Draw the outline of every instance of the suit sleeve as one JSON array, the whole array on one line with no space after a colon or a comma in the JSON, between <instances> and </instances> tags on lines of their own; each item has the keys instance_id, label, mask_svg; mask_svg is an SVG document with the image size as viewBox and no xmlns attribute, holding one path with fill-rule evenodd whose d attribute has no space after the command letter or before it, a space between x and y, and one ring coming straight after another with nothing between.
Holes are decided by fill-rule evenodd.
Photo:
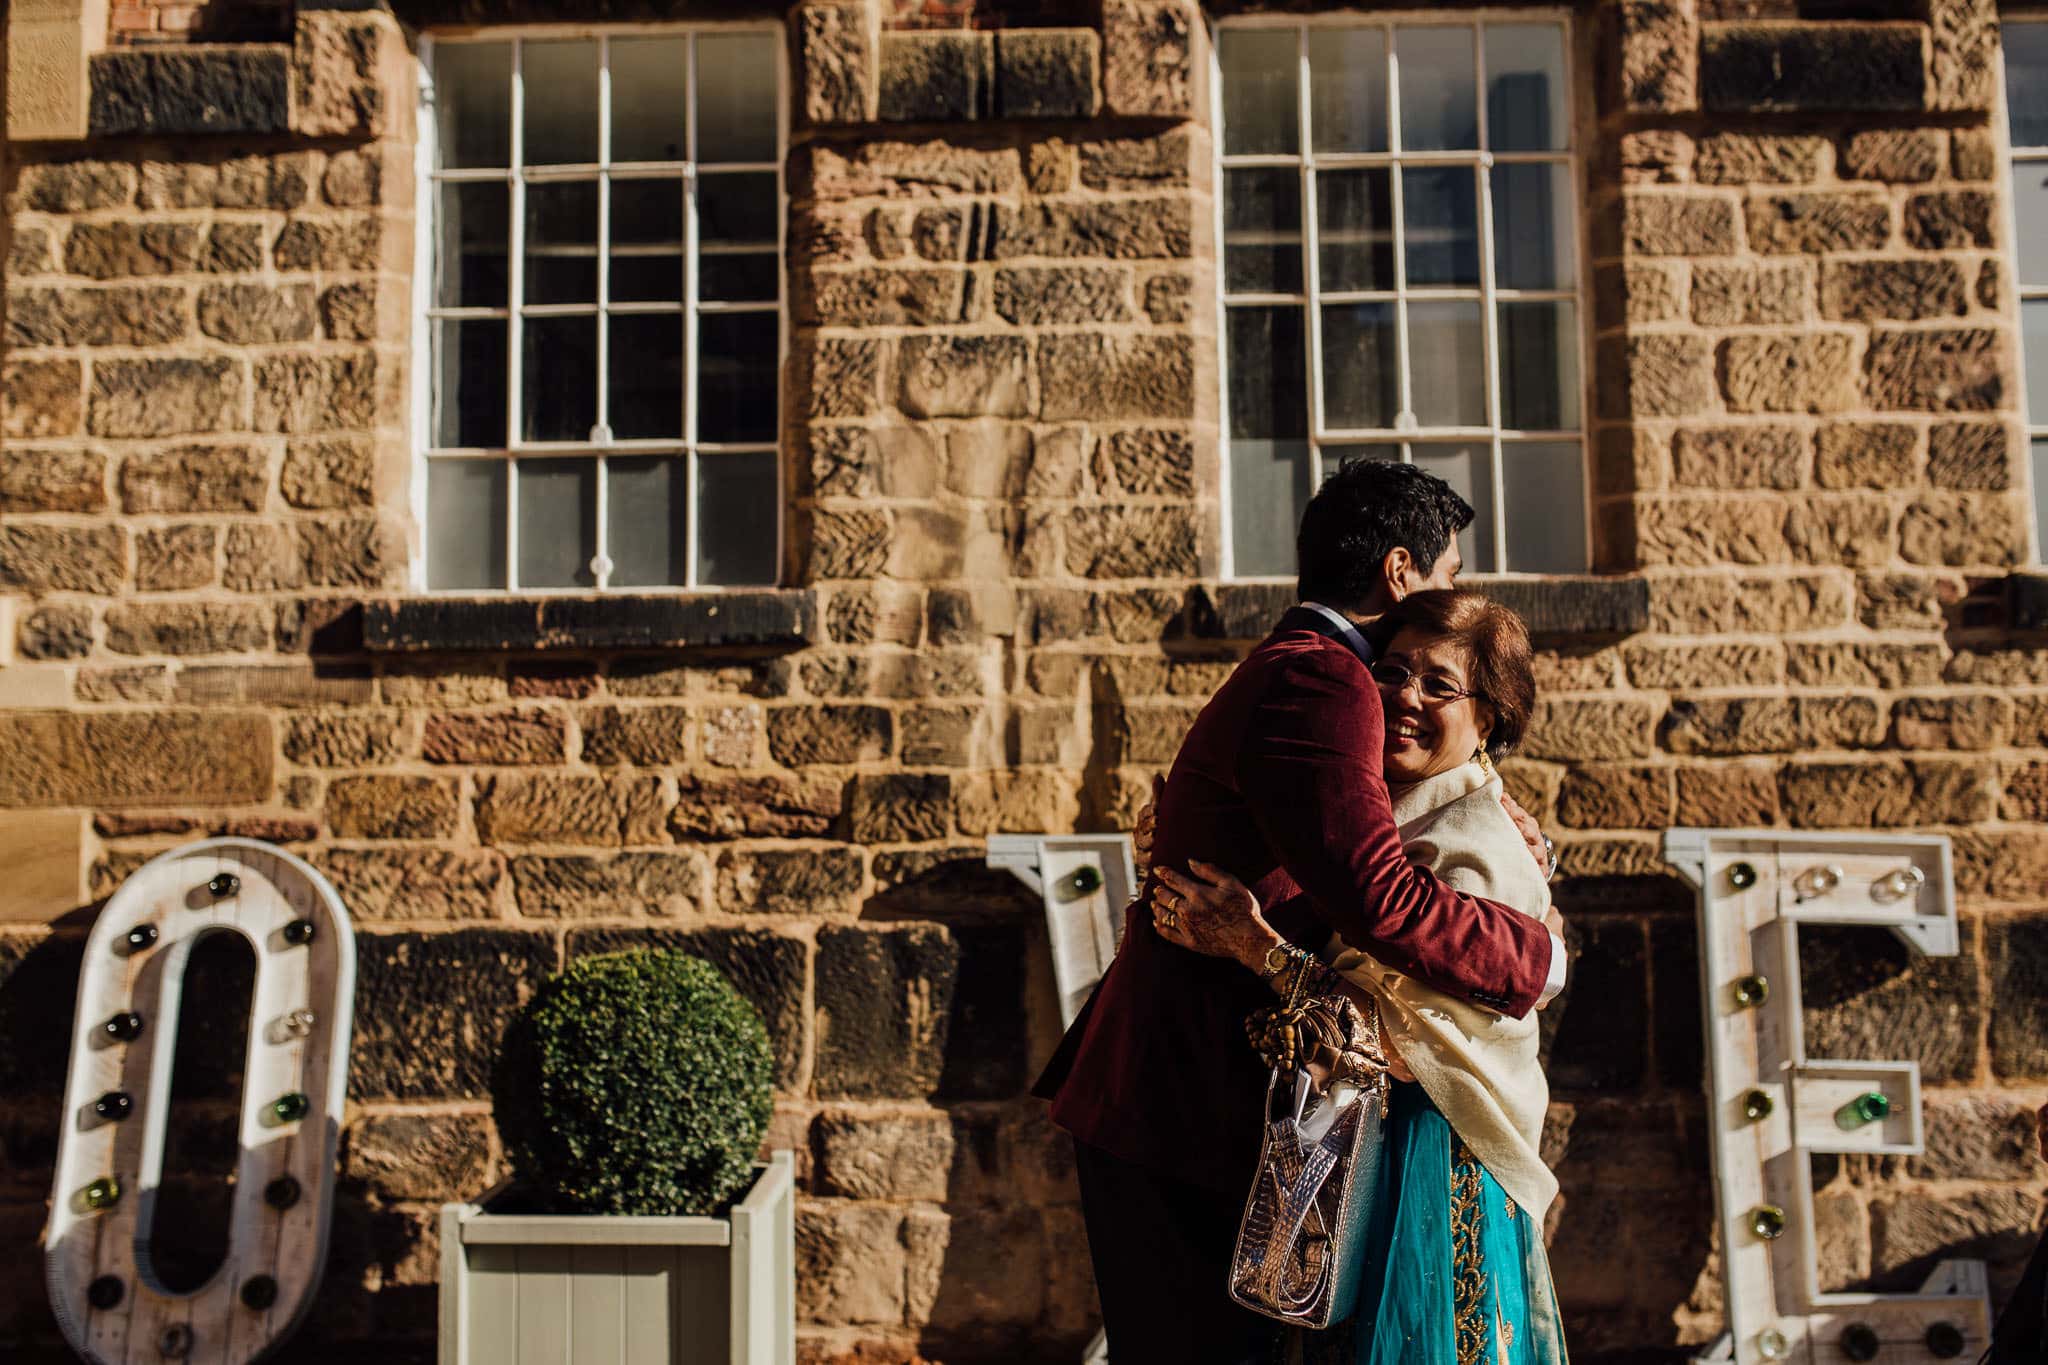
<instances>
[{"instance_id":1,"label":"suit sleeve","mask_svg":"<svg viewBox=\"0 0 2048 1365\"><path fill-rule=\"evenodd\" d=\"M1262 834L1315 913L1348 942L1438 990L1517 1018L1535 1007L1549 984L1552 938L1541 922L1502 905L1457 893L1408 860L1401 846L1383 774L1384 723L1376 694L1353 655L1313 650L1281 664L1245 728L1235 776Z\"/></svg>"}]
</instances>

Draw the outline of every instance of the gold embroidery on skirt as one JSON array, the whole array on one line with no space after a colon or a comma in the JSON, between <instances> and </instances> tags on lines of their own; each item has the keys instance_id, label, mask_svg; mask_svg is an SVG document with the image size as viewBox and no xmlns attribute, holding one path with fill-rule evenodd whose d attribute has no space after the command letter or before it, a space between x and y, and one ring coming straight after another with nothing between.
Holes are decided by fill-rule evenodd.
<instances>
[{"instance_id":1,"label":"gold embroidery on skirt","mask_svg":"<svg viewBox=\"0 0 2048 1365\"><path fill-rule=\"evenodd\" d=\"M1485 1312L1489 1296L1481 1246L1482 1198L1482 1171L1461 1141L1452 1142L1450 1213L1454 1261L1454 1336L1458 1365L1482 1365L1487 1358L1488 1325Z\"/></svg>"}]
</instances>

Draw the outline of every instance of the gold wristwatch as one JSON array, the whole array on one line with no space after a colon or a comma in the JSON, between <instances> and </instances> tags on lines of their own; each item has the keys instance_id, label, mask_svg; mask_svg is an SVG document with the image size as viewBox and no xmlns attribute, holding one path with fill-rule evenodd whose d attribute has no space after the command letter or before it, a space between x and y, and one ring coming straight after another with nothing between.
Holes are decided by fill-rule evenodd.
<instances>
[{"instance_id":1,"label":"gold wristwatch","mask_svg":"<svg viewBox=\"0 0 2048 1365\"><path fill-rule=\"evenodd\" d=\"M1263 980L1269 982L1275 979L1294 961L1295 953L1291 945L1284 941L1267 949L1262 961L1261 975Z\"/></svg>"}]
</instances>

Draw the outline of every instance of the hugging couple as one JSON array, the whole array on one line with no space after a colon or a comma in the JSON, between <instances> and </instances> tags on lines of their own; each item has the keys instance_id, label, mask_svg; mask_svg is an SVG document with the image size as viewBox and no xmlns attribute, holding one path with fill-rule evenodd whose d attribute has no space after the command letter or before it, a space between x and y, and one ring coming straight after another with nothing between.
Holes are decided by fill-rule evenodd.
<instances>
[{"instance_id":1,"label":"hugging couple","mask_svg":"<svg viewBox=\"0 0 2048 1365\"><path fill-rule=\"evenodd\" d=\"M1509 800L1491 763L1521 738L1536 696L1527 628L1511 611L1451 585L1461 566L1456 538L1474 512L1449 486L1411 465L1358 461L1331 475L1307 506L1298 537L1299 599L1212 698L1192 727L1138 831L1151 868L1115 960L1037 1085L1057 1124L1074 1136L1085 1219L1112 1364L1243 1365L1301 1358L1373 1365L1551 1365L1566 1358L1541 1232L1558 1184L1538 1153L1547 1100L1534 1013L1563 987L1566 955L1546 883L1554 865L1533 820ZM1374 1165L1357 1179L1370 1217L1308 1250L1344 1260L1359 1287L1349 1318L1316 1332L1291 1328L1233 1302L1247 1193L1268 1168L1261 1141L1273 1040L1296 1040L1303 1014L1273 1015L1313 996L1353 1021L1376 1017L1373 1077L1385 1104ZM1264 1051L1247 1044L1247 1018L1264 1009Z\"/></svg>"}]
</instances>

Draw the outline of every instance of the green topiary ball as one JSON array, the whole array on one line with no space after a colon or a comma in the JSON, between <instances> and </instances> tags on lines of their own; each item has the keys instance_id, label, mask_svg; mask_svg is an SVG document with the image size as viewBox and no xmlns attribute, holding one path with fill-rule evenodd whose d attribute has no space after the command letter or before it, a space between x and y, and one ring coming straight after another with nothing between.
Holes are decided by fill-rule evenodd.
<instances>
[{"instance_id":1,"label":"green topiary ball","mask_svg":"<svg viewBox=\"0 0 2048 1365\"><path fill-rule=\"evenodd\" d=\"M494 1116L515 1175L543 1207L556 1212L619 1215L713 1215L747 1185L771 1109L773 1059L766 1030L756 1012L709 963L673 950L641 950L582 958L543 986L507 1030L493 1086Z\"/></svg>"}]
</instances>

